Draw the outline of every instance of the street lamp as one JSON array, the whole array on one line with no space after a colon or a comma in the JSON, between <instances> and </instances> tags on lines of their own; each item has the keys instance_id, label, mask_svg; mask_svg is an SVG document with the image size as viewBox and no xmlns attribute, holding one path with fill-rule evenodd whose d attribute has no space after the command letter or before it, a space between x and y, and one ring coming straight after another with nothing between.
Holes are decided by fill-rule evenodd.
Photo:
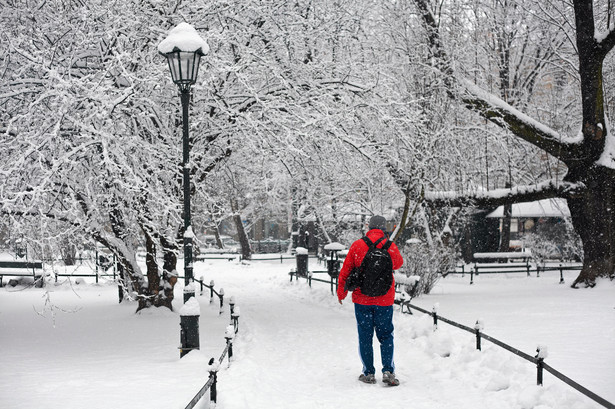
<instances>
[{"instance_id":1,"label":"street lamp","mask_svg":"<svg viewBox=\"0 0 615 409\"><path fill-rule=\"evenodd\" d=\"M207 44L190 24L183 22L170 31L168 36L158 46L158 52L167 58L173 81L178 87L181 95L183 139L183 184L184 206L184 234L183 238L184 252L185 289L184 294L184 304L195 295L193 282L192 241L194 235L191 223L190 190L190 173L191 167L189 159L190 155L188 116L191 86L196 83L201 56L208 54L209 48ZM198 321L191 320L184 323L182 315L182 351L179 356L184 355L184 350L198 349ZM197 345L190 345L185 339L197 339Z\"/></svg>"}]
</instances>

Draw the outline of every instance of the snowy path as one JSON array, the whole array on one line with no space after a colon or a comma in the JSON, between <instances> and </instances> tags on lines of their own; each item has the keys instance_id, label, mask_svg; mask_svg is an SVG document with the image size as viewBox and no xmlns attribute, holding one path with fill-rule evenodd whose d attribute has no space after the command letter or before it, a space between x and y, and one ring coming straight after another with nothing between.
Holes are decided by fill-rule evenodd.
<instances>
[{"instance_id":1,"label":"snowy path","mask_svg":"<svg viewBox=\"0 0 615 409\"><path fill-rule=\"evenodd\" d=\"M315 283L311 290L304 281L289 283L288 272L293 262L252 262L250 266L224 260L195 264L195 275L224 288L227 302L232 295L241 309L240 330L234 344L235 358L229 368L225 360L218 377L218 409L336 408L488 409L597 409L602 407L547 374L544 387L535 386L536 371L533 365L491 344L484 342L482 351L476 351L474 336L444 324L433 332L431 316L394 313L397 374L402 384L395 388L383 387L379 376L377 385L363 385L356 379L360 371L353 306L349 299L341 307L323 283ZM217 304L210 305L208 294L196 297L201 305L200 329L201 349L178 359L180 298L174 301L175 312L154 308L136 316L134 303L117 304L117 290L113 283L70 285L66 282L40 289L26 287L0 288L0 408L15 409L135 409L183 409L208 379L207 364L211 357L218 358L224 348L224 330L229 323L228 304L220 316ZM470 288L465 281L448 277L433 295L422 297L415 302L428 309L436 302L441 302L443 315L469 326L483 311L490 334L528 353L542 339L553 347L553 365L574 379L581 373L594 373L594 378L582 380L583 384L611 401L615 351L612 341L615 331L612 297L615 283L608 282L590 292L576 293L572 299L570 290L548 279L512 278L501 277L478 282ZM207 395L196 409L207 408ZM589 339L594 349L581 348ZM375 347L376 365L380 354ZM582 349L583 355L572 355Z\"/></svg>"},{"instance_id":2,"label":"snowy path","mask_svg":"<svg viewBox=\"0 0 615 409\"><path fill-rule=\"evenodd\" d=\"M396 336L396 371L402 385L396 388L385 387L380 381L375 385L366 385L356 381L361 369L357 351L357 338L352 304L348 298L341 307L324 284L315 284L311 290L304 281L290 283L283 278L289 267L272 265L269 272L250 277L255 272L250 270L220 274L216 281L226 280L233 286L225 286L225 293L235 295L242 312L239 336L235 344L237 359L219 375L219 409L253 408L372 408L376 407L399 408L527 408L549 403L546 407L598 407L559 384L541 388L534 385L535 369L528 363L495 347L485 347L482 353L475 350L473 336L445 328L433 333L430 316L395 314ZM375 339L375 363L379 372L378 344ZM239 280L234 274L244 275Z\"/></svg>"}]
</instances>

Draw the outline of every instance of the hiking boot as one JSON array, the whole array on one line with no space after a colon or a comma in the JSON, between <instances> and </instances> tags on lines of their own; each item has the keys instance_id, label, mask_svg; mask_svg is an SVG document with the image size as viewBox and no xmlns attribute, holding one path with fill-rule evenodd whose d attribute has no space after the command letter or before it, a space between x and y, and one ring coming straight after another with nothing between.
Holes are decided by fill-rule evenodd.
<instances>
[{"instance_id":1,"label":"hiking boot","mask_svg":"<svg viewBox=\"0 0 615 409\"><path fill-rule=\"evenodd\" d=\"M364 375L366 374L361 374L358 379L362 382L370 384L375 384L376 382L375 376L374 374L370 374Z\"/></svg>"},{"instance_id":2,"label":"hiking boot","mask_svg":"<svg viewBox=\"0 0 615 409\"><path fill-rule=\"evenodd\" d=\"M388 371L383 372L383 383L390 386L398 386L400 383L398 379L396 379L395 374Z\"/></svg>"}]
</instances>

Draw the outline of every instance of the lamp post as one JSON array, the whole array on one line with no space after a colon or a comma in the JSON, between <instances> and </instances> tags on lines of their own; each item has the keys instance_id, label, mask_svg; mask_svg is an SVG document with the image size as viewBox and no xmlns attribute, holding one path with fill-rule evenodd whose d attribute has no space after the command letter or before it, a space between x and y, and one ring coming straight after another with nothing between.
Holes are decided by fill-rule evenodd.
<instances>
[{"instance_id":1,"label":"lamp post","mask_svg":"<svg viewBox=\"0 0 615 409\"><path fill-rule=\"evenodd\" d=\"M183 22L170 31L168 36L158 46L158 52L167 58L173 82L178 86L181 95L183 140L183 167L184 227L183 245L184 249L184 271L185 279L184 304L195 295L193 280L193 266L192 255L194 234L191 224L190 154L189 133L189 107L191 87L196 83L201 56L207 54L209 48L207 44L190 24ZM192 349L198 349L198 320L190 320L185 322L182 315L182 352L180 356ZM191 345L190 339L197 339L196 345Z\"/></svg>"}]
</instances>

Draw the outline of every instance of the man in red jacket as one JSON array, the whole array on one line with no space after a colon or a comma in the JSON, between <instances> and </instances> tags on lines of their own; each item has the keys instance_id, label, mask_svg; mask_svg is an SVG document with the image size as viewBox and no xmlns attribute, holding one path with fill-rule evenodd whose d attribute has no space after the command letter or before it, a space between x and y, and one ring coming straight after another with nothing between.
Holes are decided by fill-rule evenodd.
<instances>
[{"instance_id":1,"label":"man in red jacket","mask_svg":"<svg viewBox=\"0 0 615 409\"><path fill-rule=\"evenodd\" d=\"M392 284L387 293L381 296L372 297L362 294L360 287L353 291L352 298L355 308L355 314L359 337L359 349L363 367L359 380L366 383L375 383L375 370L373 360L373 335L375 331L380 344L382 364L383 383L393 386L400 385L394 374L395 367L393 358L394 346L394 329L392 320L395 291L395 282L393 277ZM360 267L369 247L363 239L359 239L352 244L340 271L337 292L340 305L349 292L345 290L346 281L352 269ZM386 221L384 217L376 215L371 218L369 224L369 230L366 235L373 244L385 235ZM396 245L391 242L388 252L391 257L393 270L399 269L403 263L403 259ZM383 239L377 246L381 248L386 245L387 239Z\"/></svg>"}]
</instances>

